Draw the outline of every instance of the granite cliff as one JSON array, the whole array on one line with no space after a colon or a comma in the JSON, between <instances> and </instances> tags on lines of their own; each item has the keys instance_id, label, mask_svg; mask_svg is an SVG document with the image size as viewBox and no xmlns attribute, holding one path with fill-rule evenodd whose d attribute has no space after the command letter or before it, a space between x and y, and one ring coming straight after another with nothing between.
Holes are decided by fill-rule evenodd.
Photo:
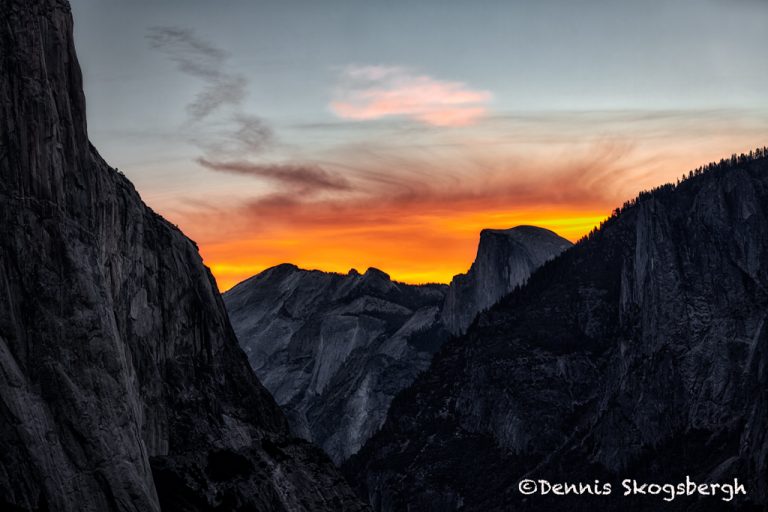
<instances>
[{"instance_id":1,"label":"granite cliff","mask_svg":"<svg viewBox=\"0 0 768 512\"><path fill-rule=\"evenodd\" d=\"M195 244L143 204L130 182L102 160L88 140L81 76L74 49L70 8L65 0L0 0L0 440L0 509L15 511L54 511L364 510L321 449L290 436L284 415L254 375L235 338L214 280L202 263Z\"/></svg>"},{"instance_id":2,"label":"granite cliff","mask_svg":"<svg viewBox=\"0 0 768 512\"><path fill-rule=\"evenodd\" d=\"M254 370L287 413L295 432L323 447L335 461L340 462L358 450L383 421L391 398L427 367L433 353L448 334L437 323L447 287L443 285L412 286L391 281L387 274L372 268L362 274L352 271L348 275L302 270L292 265L279 265L243 282L223 295L233 326Z\"/></svg>"},{"instance_id":3,"label":"granite cliff","mask_svg":"<svg viewBox=\"0 0 768 512\"><path fill-rule=\"evenodd\" d=\"M344 468L376 511L603 510L764 510L768 503L768 334L768 161L765 150L698 169L686 180L647 192L617 211L601 228L534 273L526 284L479 317L466 334L445 344L426 373L394 399L384 426ZM688 475L697 482L743 481L748 493L727 504L716 497L682 497L663 503L661 496L622 497L621 478L660 483L679 483ZM612 481L615 491L609 496L522 496L517 487L522 478L545 479L554 482Z\"/></svg>"},{"instance_id":4,"label":"granite cliff","mask_svg":"<svg viewBox=\"0 0 768 512\"><path fill-rule=\"evenodd\" d=\"M571 242L546 229L532 226L520 226L504 230L486 229L481 232L477 255L469 271L454 277L451 283L441 315L442 322L451 333L458 334L464 333L478 313L490 307L516 287L523 284L534 270L572 245Z\"/></svg>"},{"instance_id":5,"label":"granite cliff","mask_svg":"<svg viewBox=\"0 0 768 512\"><path fill-rule=\"evenodd\" d=\"M392 281L388 275L376 269L370 269L361 275L354 270L347 275L302 270L292 265L283 265L269 269L243 282L223 295L233 326L254 370L286 412L295 433L318 444L339 464L355 452L382 426L392 398L427 368L434 354L451 335L446 325L456 329L469 324L476 314L525 281L535 268L572 244L546 229L526 226L507 230L486 230L481 234L477 257L468 274L457 276L451 285L409 285Z\"/></svg>"}]
</instances>

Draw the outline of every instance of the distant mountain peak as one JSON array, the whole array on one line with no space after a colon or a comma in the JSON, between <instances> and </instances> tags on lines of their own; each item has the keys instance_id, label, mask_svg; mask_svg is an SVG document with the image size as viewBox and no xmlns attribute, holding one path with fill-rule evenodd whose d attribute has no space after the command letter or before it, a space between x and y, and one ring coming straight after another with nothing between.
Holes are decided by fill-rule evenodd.
<instances>
[{"instance_id":1,"label":"distant mountain peak","mask_svg":"<svg viewBox=\"0 0 768 512\"><path fill-rule=\"evenodd\" d=\"M377 268L373 267L369 267L366 271L363 277L371 279L374 278L390 281L392 280L389 274Z\"/></svg>"},{"instance_id":2,"label":"distant mountain peak","mask_svg":"<svg viewBox=\"0 0 768 512\"><path fill-rule=\"evenodd\" d=\"M555 232L545 228L531 225L519 225L511 228L501 229L486 228L481 230L480 235L481 238L492 235L517 236L541 236L560 237Z\"/></svg>"},{"instance_id":3,"label":"distant mountain peak","mask_svg":"<svg viewBox=\"0 0 768 512\"><path fill-rule=\"evenodd\" d=\"M291 274L297 272L301 270L297 265L290 263L283 263L278 265L271 267L265 270L265 272L269 272L275 274Z\"/></svg>"},{"instance_id":4,"label":"distant mountain peak","mask_svg":"<svg viewBox=\"0 0 768 512\"><path fill-rule=\"evenodd\" d=\"M361 275L355 268L344 274L302 270L293 265L277 266L251 278L223 295L232 323L252 366L288 414L294 431L320 444L335 461L341 462L358 448L380 427L394 395L411 383L417 373L426 369L434 353L450 337L445 323L460 315L461 325L468 324L487 303L489 295L494 300L519 284L541 263L554 256L571 244L548 230L531 226L519 226L506 230L483 230L477 259L468 273L479 283L501 276L494 288L468 286L474 291L465 303L458 302L466 293L467 281L459 278L453 285L411 285L392 281L388 273L371 266ZM453 293L453 301L445 299Z\"/></svg>"},{"instance_id":5,"label":"distant mountain peak","mask_svg":"<svg viewBox=\"0 0 768 512\"><path fill-rule=\"evenodd\" d=\"M534 270L570 247L572 243L548 229L527 225L522 225L507 229L485 229L481 231L476 258L468 272L453 277L442 315L443 320L448 330L459 335L467 329L477 313L489 307L516 287L524 283Z\"/></svg>"},{"instance_id":6,"label":"distant mountain peak","mask_svg":"<svg viewBox=\"0 0 768 512\"><path fill-rule=\"evenodd\" d=\"M426 369L435 347L448 335L438 329L439 313L447 290L447 286L414 286L393 282L387 273L371 266L362 275L353 268L346 274L301 270L275 278L271 273L274 268L252 277L223 295L231 321L253 368L288 415L294 432L321 445L335 461L340 462L353 453L380 427L393 395L410 383L417 372Z\"/></svg>"}]
</instances>

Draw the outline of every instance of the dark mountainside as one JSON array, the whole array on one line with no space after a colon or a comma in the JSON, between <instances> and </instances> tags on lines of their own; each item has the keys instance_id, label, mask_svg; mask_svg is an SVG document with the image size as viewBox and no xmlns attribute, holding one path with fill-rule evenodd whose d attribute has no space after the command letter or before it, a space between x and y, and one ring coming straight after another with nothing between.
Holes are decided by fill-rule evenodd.
<instances>
[{"instance_id":1,"label":"dark mountainside","mask_svg":"<svg viewBox=\"0 0 768 512\"><path fill-rule=\"evenodd\" d=\"M383 428L343 468L376 511L603 510L764 510L768 502L768 331L765 325L768 302L768 159L764 150L755 157L729 160L701 169L678 185L667 185L640 195L579 244L538 270L523 287L480 316L467 335L447 343L412 387L395 397ZM647 482L676 483L689 476L698 481L726 482L736 477L747 485L748 499L728 505L717 498L680 497L668 504L661 497L623 498L622 478L636 478ZM521 478L546 479L553 482L613 482L612 496L522 497L517 488Z\"/></svg>"},{"instance_id":2,"label":"dark mountainside","mask_svg":"<svg viewBox=\"0 0 768 512\"><path fill-rule=\"evenodd\" d=\"M476 259L467 273L453 277L441 316L443 323L452 334L463 334L479 312L488 308L515 288L525 282L534 270L563 251L572 246L571 242L546 229L530 226L520 226L511 229L503 230L486 229L481 232Z\"/></svg>"},{"instance_id":3,"label":"dark mountainside","mask_svg":"<svg viewBox=\"0 0 768 512\"><path fill-rule=\"evenodd\" d=\"M461 325L527 279L533 269L571 245L568 241L545 229L521 225L510 230L485 230L481 235L476 261L467 275L457 276L451 286L439 285L414 286L391 281L388 275L376 269L370 269L362 275L354 271L346 275L302 270L292 265L283 265L269 269L239 284L223 295L231 321L254 370L286 412L295 433L322 446L335 462L340 463L357 451L382 425L393 396L413 382L417 374L427 368L434 354L450 336L442 321L447 318ZM460 309L458 299L466 299L466 304ZM452 309L447 315L443 309L444 304Z\"/></svg>"},{"instance_id":4,"label":"dark mountainside","mask_svg":"<svg viewBox=\"0 0 768 512\"><path fill-rule=\"evenodd\" d=\"M231 328L215 284L190 240L144 205L130 183L103 161L88 142L81 76L74 50L70 6L63 0L0 0L0 377L0 509L12 511L204 511L359 510L363 508L321 450L289 436L285 417L253 374Z\"/></svg>"}]
</instances>

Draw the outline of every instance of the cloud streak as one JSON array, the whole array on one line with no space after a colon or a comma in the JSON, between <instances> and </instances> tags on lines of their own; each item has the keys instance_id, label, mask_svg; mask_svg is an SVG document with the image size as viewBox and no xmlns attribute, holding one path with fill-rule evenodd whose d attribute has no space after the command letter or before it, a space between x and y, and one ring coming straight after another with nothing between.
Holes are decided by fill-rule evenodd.
<instances>
[{"instance_id":1,"label":"cloud streak","mask_svg":"<svg viewBox=\"0 0 768 512\"><path fill-rule=\"evenodd\" d=\"M192 30L176 27L156 27L149 30L147 37L151 46L167 55L177 66L180 71L203 81L204 87L186 108L191 120L197 124L228 107L232 110L214 128L191 137L190 141L202 150L203 154L195 161L208 170L248 176L268 181L283 189L308 197L322 192L333 191L347 191L351 189L350 183L342 177L331 173L318 165L294 162L280 163L270 163L253 161L261 158L275 146L277 138L272 128L261 117L241 111L249 82L240 74L229 71L226 66L229 54L196 35Z\"/></svg>"},{"instance_id":2,"label":"cloud streak","mask_svg":"<svg viewBox=\"0 0 768 512\"><path fill-rule=\"evenodd\" d=\"M244 76L226 71L225 64L229 56L226 52L201 39L192 30L176 27L154 27L149 30L147 37L152 47L166 54L177 66L179 70L204 82L204 88L186 108L192 120L201 120L225 105L240 105L246 96L247 81Z\"/></svg>"},{"instance_id":3,"label":"cloud streak","mask_svg":"<svg viewBox=\"0 0 768 512\"><path fill-rule=\"evenodd\" d=\"M371 66L352 66L344 70L334 99L330 105L331 111L340 118L355 120L373 120L388 117L405 117L428 125L448 127L465 126L475 123L487 114L487 106L493 96L487 91L470 89L461 82L442 81L423 74L416 74L407 69L399 67Z\"/></svg>"},{"instance_id":4,"label":"cloud streak","mask_svg":"<svg viewBox=\"0 0 768 512\"><path fill-rule=\"evenodd\" d=\"M507 167L495 168L479 158L477 164L489 172L472 180L460 169L427 164L414 159L409 165L380 158L379 164L388 170L358 168L356 188L352 193L338 194L334 180L329 184L324 176L308 176L308 185L313 191L330 184L332 194L267 193L222 206L219 202L197 202L172 215L201 245L201 251L224 289L272 265L288 261L309 268L345 272L352 267L362 269L373 266L385 269L399 279L413 282L448 281L452 275L466 270L471 262L478 234L484 228L505 228L522 224L534 224L554 230L564 236L575 239L601 220L618 202L605 199L614 195L605 183L627 171L629 147L606 144L554 164L521 159ZM245 165L217 169L225 172L252 173L279 183L284 179L280 169L255 168Z\"/></svg>"},{"instance_id":5,"label":"cloud streak","mask_svg":"<svg viewBox=\"0 0 768 512\"><path fill-rule=\"evenodd\" d=\"M330 173L318 165L293 163L283 164L263 164L244 161L211 161L200 157L197 162L204 167L210 170L250 176L264 179L284 187L289 187L295 192L300 192L307 195L311 195L323 191L346 191L351 190L351 184L343 178Z\"/></svg>"},{"instance_id":6,"label":"cloud streak","mask_svg":"<svg viewBox=\"0 0 768 512\"><path fill-rule=\"evenodd\" d=\"M246 158L266 153L272 149L278 140L274 131L266 122L257 116L240 113L236 113L227 118L222 125L192 139L193 143L206 153L206 158L213 159L231 159Z\"/></svg>"},{"instance_id":7,"label":"cloud streak","mask_svg":"<svg viewBox=\"0 0 768 512\"><path fill-rule=\"evenodd\" d=\"M225 289L269 266L287 261L308 268L345 272L351 267L378 266L398 279L411 282L448 281L453 274L466 271L473 258L480 229L539 224L575 241L612 211L640 191L677 178L684 171L733 152L745 151L764 142L767 119L764 114L749 116L740 111L644 112L613 112L524 114L491 119L470 130L417 130L404 135L400 130L393 139L384 132L364 143L351 142L316 157L325 169L342 170L352 190L325 189L316 195L291 193L298 185L283 185L269 177L277 186L258 194L244 192L225 201L202 197L164 212L200 243L202 254Z\"/></svg>"}]
</instances>

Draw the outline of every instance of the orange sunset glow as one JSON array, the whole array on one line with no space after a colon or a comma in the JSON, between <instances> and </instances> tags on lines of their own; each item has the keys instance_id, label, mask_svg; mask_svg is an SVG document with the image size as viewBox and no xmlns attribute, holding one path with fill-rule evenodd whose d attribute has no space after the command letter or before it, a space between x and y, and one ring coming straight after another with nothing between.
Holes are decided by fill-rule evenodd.
<instances>
[{"instance_id":1,"label":"orange sunset glow","mask_svg":"<svg viewBox=\"0 0 768 512\"><path fill-rule=\"evenodd\" d=\"M403 225L374 228L343 228L309 229L294 237L278 232L248 239L201 245L201 253L215 276L221 290L225 291L241 281L274 265L284 262L292 262L303 268L346 273L352 268L362 271L371 266L384 270L397 280L408 283L448 283L455 274L466 272L474 257L480 231L484 228L502 228L524 224L530 224L548 228L569 239L575 241L606 217L604 212L547 211L474 212L442 217L423 216Z\"/></svg>"},{"instance_id":2,"label":"orange sunset glow","mask_svg":"<svg viewBox=\"0 0 768 512\"><path fill-rule=\"evenodd\" d=\"M573 143L548 154L529 147L526 158L511 158L485 146L461 146L461 156L428 164L416 158L399 162L397 169L386 153L380 153L363 169L346 170L344 189L318 192L313 188L300 195L271 193L254 197L244 194L215 192L191 204L155 202L155 207L196 241L206 264L210 267L222 291L274 265L290 262L303 268L346 273L353 268L361 272L370 267L380 268L397 281L412 283L448 283L455 274L466 272L474 258L481 229L502 229L524 224L545 227L574 242L600 223L612 210L641 191L678 178L686 171L724 154L744 149L729 134L708 136L706 144L696 140L656 141L651 148L614 143ZM251 177L221 173L221 179L248 182ZM477 178L472 183L457 187L468 173ZM324 180L336 177L333 168L327 165ZM463 166L465 161L471 161L471 170Z\"/></svg>"},{"instance_id":3,"label":"orange sunset glow","mask_svg":"<svg viewBox=\"0 0 768 512\"><path fill-rule=\"evenodd\" d=\"M363 4L335 11L307 3L299 14L275 8L276 22L253 28L267 6L235 2L250 16L199 4L210 11L192 26L177 26L176 14L149 28L127 11L119 18L130 59L99 52L103 38L94 32L92 44L83 46L90 132L101 152L133 181L145 202L194 239L223 291L271 266L290 262L303 268L345 273L375 267L406 283L449 282L455 274L466 272L474 258L481 230L509 228L524 224L545 227L574 242L638 192L675 180L689 170L728 155L763 146L768 136L768 110L759 52L739 61L729 49L736 35L755 38L740 48L763 48L764 26L748 15L733 16L734 31L703 28L687 8L682 19L691 23L685 40L654 38L652 46L634 14L629 24L600 24L603 7L588 17L596 29L576 31L567 10L583 8L564 2L560 30L530 25L525 17L542 7L541 19L551 19L545 5L530 4L513 16L513 3L494 6L504 17L457 3L448 34L434 18L451 14L447 6L429 10L424 24L407 9L390 5L372 17ZM722 55L714 56L700 38L702 33L724 36ZM99 77L121 76L123 63L142 67L132 74L142 79L131 84ZM519 24L515 30L494 30L488 21L502 19ZM94 2L81 16L111 9ZM605 45L605 32L618 29L613 45ZM140 99L127 108L114 97ZM402 19L382 21L399 12Z\"/></svg>"}]
</instances>

